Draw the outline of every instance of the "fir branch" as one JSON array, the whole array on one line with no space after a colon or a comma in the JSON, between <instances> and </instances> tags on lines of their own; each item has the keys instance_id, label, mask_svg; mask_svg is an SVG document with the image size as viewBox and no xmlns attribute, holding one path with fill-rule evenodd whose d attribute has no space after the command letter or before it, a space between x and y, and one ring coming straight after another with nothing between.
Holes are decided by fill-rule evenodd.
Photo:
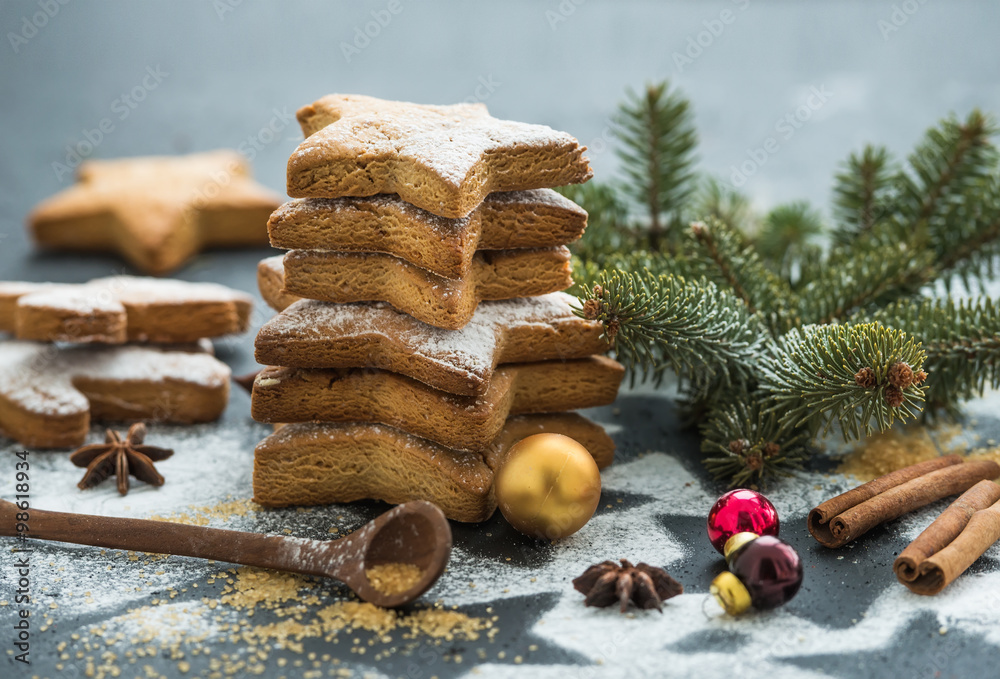
<instances>
[{"instance_id":1,"label":"fir branch","mask_svg":"<svg viewBox=\"0 0 1000 679\"><path fill-rule=\"evenodd\" d=\"M788 284L782 280L762 262L754 249L743 241L740 235L719 220L710 218L705 222L696 222L691 225L692 247L687 254L693 272L704 275L722 286L731 288L734 294L746 304L750 313L761 312L769 328L777 335L798 323L794 311L796 303L794 294Z\"/></svg>"},{"instance_id":2,"label":"fir branch","mask_svg":"<svg viewBox=\"0 0 1000 679\"><path fill-rule=\"evenodd\" d=\"M843 164L835 179L833 210L838 227L833 234L834 243L847 246L860 236L870 231L876 222L893 212L892 203L896 177L898 172L886 147L867 145L860 154L853 153Z\"/></svg>"},{"instance_id":3,"label":"fir branch","mask_svg":"<svg viewBox=\"0 0 1000 679\"><path fill-rule=\"evenodd\" d=\"M997 132L993 119L974 109L963 123L952 116L926 132L925 138L909 158L909 171L900 175L899 186L900 195L899 208L906 222L916 225L921 224L964 203L970 189L987 176L996 163L996 151L988 139Z\"/></svg>"},{"instance_id":4,"label":"fir branch","mask_svg":"<svg viewBox=\"0 0 1000 679\"><path fill-rule=\"evenodd\" d=\"M870 192L875 196L876 204L870 211L873 220L865 230L842 226L835 236L836 246L831 254L827 268L836 270L844 263L870 258L873 250L889 253L902 242L913 252L930 251L934 266L914 261L908 268L900 261L866 269L877 275L869 280L864 267L855 266L855 271L843 277L855 287L853 295L842 295L844 301L812 317L816 321L829 321L851 312L851 304L886 303L911 293L941 276L955 272L976 278L992 264L992 254L1000 250L1000 184L996 178L997 154L989 139L997 131L991 120L978 111L973 111L964 123L950 117L931 129L908 159L908 165L888 181L885 177L889 161L883 161L878 149L866 150L868 158L852 156L847 169L838 179L838 199L846 206L859 202ZM867 183L863 173L874 174L879 178L871 187L848 189L847 170L856 172L853 182L857 186ZM818 278L824 286L837 274ZM854 190L849 202L842 194ZM867 280L870 292L863 291Z\"/></svg>"},{"instance_id":5,"label":"fir branch","mask_svg":"<svg viewBox=\"0 0 1000 679\"><path fill-rule=\"evenodd\" d=\"M688 212L701 218L713 217L721 221L745 238L753 238L758 228L757 221L749 197L732 189L729 185L713 177L707 177L700 182L697 190L692 199L692 203Z\"/></svg>"},{"instance_id":6,"label":"fir branch","mask_svg":"<svg viewBox=\"0 0 1000 679\"><path fill-rule=\"evenodd\" d=\"M616 191L596 184L568 190L591 214L591 227L574 249L584 316L601 320L619 358L630 367L632 377L660 379L670 369L679 375L686 405L699 417L709 470L738 484L759 483L788 472L805 456L810 438L837 425L849 440L916 416L927 398L925 416L938 409L954 414L960 401L1000 385L1000 306L990 301L964 304L915 298L927 284L960 276L967 286L991 273L1000 255L1000 160L990 138L997 132L991 119L976 110L964 120L949 118L930 130L904 164L896 164L884 148L870 146L849 157L837 174L833 201L837 227L829 253L812 241L820 232L820 219L804 205L780 206L759 226L745 198L709 180L693 195L692 155L696 141L688 103L663 83L631 97L621 106L618 129L623 178ZM710 216L681 239L679 225L690 214Z\"/></svg>"},{"instance_id":7,"label":"fir branch","mask_svg":"<svg viewBox=\"0 0 1000 679\"><path fill-rule=\"evenodd\" d=\"M714 478L726 480L732 486L751 486L762 485L779 477L790 475L793 470L800 468L807 455L808 433L803 429L788 431L782 429L777 415L772 411L763 411L759 400L747 394L745 398L732 398L717 404L710 412L700 427L703 438L700 450L708 456L703 462Z\"/></svg>"},{"instance_id":8,"label":"fir branch","mask_svg":"<svg viewBox=\"0 0 1000 679\"><path fill-rule=\"evenodd\" d=\"M924 298L890 305L872 315L873 319L901 330L918 339L926 353L925 367L929 375L926 384L927 415L933 415L935 410L943 410L952 417L957 415L957 404L963 400L983 395L986 387L1000 388L1000 305L990 299L960 301Z\"/></svg>"},{"instance_id":9,"label":"fir branch","mask_svg":"<svg viewBox=\"0 0 1000 679\"><path fill-rule=\"evenodd\" d=\"M692 168L697 137L689 102L676 91L670 93L667 82L647 86L642 96L630 91L617 116L615 132L624 145L618 151L626 181L622 186L622 191L633 200L636 206L642 206L648 220L646 230L650 250L661 250L671 225L668 213L674 213L674 222L678 221L680 212L694 189L694 172Z\"/></svg>"},{"instance_id":10,"label":"fir branch","mask_svg":"<svg viewBox=\"0 0 1000 679\"><path fill-rule=\"evenodd\" d=\"M800 250L798 257L798 268L797 275L789 277L788 282L792 289L798 296L804 288L823 274L827 263L827 254L823 246L819 244L808 244Z\"/></svg>"},{"instance_id":11,"label":"fir branch","mask_svg":"<svg viewBox=\"0 0 1000 679\"><path fill-rule=\"evenodd\" d=\"M891 244L883 244L868 237L848 251L834 254L798 293L800 317L807 323L828 323L842 320L860 308L890 302L904 296L915 294L926 282L934 277L934 253L923 248L912 248L907 243L898 241Z\"/></svg>"},{"instance_id":12,"label":"fir branch","mask_svg":"<svg viewBox=\"0 0 1000 679\"><path fill-rule=\"evenodd\" d=\"M583 304L580 316L603 323L606 338L613 343L617 358L627 366L634 377L661 379L665 369L671 369L696 392L704 392L714 384L732 385L744 383L750 379L753 363L767 337L757 317L750 314L742 302L707 280L691 280L675 275L655 275L648 272L611 271L602 273L596 284L581 297Z\"/></svg>"},{"instance_id":13,"label":"fir branch","mask_svg":"<svg viewBox=\"0 0 1000 679\"><path fill-rule=\"evenodd\" d=\"M885 431L897 420L904 421L917 416L924 399L923 374L924 352L920 345L902 331L888 328L879 322L847 325L815 325L793 330L780 339L776 352L761 364L761 388L769 397L769 410L778 414L782 427L792 430L803 427L814 434L827 431L834 422L838 423L846 440L873 433L872 420L880 431Z\"/></svg>"},{"instance_id":14,"label":"fir branch","mask_svg":"<svg viewBox=\"0 0 1000 679\"><path fill-rule=\"evenodd\" d=\"M669 256L663 253L640 249L628 251L603 253L595 259L584 260L574 254L572 270L575 284L570 292L581 297L585 296L595 283L600 282L602 272L613 270L626 271L645 271L655 276L666 275L690 276L691 272L688 260L681 256Z\"/></svg>"},{"instance_id":15,"label":"fir branch","mask_svg":"<svg viewBox=\"0 0 1000 679\"><path fill-rule=\"evenodd\" d=\"M939 275L948 275L944 283L949 284L953 273L965 276L966 283L989 270L1000 239L1000 183L997 179L998 153L989 139L998 132L992 119L975 109L963 123L951 117L928 131L923 141L909 159L909 170L900 176L900 208L895 220L934 252Z\"/></svg>"},{"instance_id":16,"label":"fir branch","mask_svg":"<svg viewBox=\"0 0 1000 679\"><path fill-rule=\"evenodd\" d=\"M940 271L961 276L967 289L971 289L972 279L980 280L983 275L993 275L996 258L1000 253L1000 176L994 175L983 182L983 188L980 194L968 197L968 208L961 217L951 220L946 228L935 229L932 241L938 252L938 266Z\"/></svg>"},{"instance_id":17,"label":"fir branch","mask_svg":"<svg viewBox=\"0 0 1000 679\"><path fill-rule=\"evenodd\" d=\"M606 269L604 262L609 258L617 255L634 251L640 244L639 235L628 226L628 208L617 191L609 185L591 181L583 184L565 186L558 189L562 194L582 207L588 212L587 229L580 240L570 245L572 252L583 261L596 263Z\"/></svg>"},{"instance_id":18,"label":"fir branch","mask_svg":"<svg viewBox=\"0 0 1000 679\"><path fill-rule=\"evenodd\" d=\"M769 212L755 241L757 250L763 259L771 262L775 270L787 281L791 282L794 273L802 264L807 252L823 232L823 224L820 214L805 201L798 201L792 203L780 205Z\"/></svg>"}]
</instances>

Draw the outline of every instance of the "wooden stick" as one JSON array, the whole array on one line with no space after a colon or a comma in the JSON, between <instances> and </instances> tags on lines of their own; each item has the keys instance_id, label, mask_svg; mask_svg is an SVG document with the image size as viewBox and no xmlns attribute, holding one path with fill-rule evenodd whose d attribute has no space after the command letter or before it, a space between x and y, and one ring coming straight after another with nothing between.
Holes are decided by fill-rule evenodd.
<instances>
[{"instance_id":1,"label":"wooden stick","mask_svg":"<svg viewBox=\"0 0 1000 679\"><path fill-rule=\"evenodd\" d=\"M992 481L985 480L978 483L959 497L898 556L893 567L899 581L905 584L918 578L920 564L949 545L960 535L976 512L992 505L1000 500L1000 485Z\"/></svg>"},{"instance_id":2,"label":"wooden stick","mask_svg":"<svg viewBox=\"0 0 1000 679\"><path fill-rule=\"evenodd\" d=\"M902 582L914 593L925 595L937 594L972 565L989 547L1000 539L1000 501L990 506L975 512L957 538L939 552L928 558L919 565L919 575L912 581Z\"/></svg>"},{"instance_id":3,"label":"wooden stick","mask_svg":"<svg viewBox=\"0 0 1000 679\"><path fill-rule=\"evenodd\" d=\"M898 470L825 502L813 509L808 518L808 527L812 535L823 545L832 548L839 547L855 539L880 524L945 497L963 492L982 480L1000 477L1000 466L991 461L964 462L960 456L946 456Z\"/></svg>"}]
</instances>

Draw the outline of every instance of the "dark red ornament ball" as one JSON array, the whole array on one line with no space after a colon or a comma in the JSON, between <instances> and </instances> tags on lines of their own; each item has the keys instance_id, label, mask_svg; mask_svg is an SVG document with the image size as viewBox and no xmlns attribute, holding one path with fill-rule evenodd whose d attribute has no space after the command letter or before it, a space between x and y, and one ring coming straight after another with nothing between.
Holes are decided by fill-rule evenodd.
<instances>
[{"instance_id":1,"label":"dark red ornament ball","mask_svg":"<svg viewBox=\"0 0 1000 679\"><path fill-rule=\"evenodd\" d=\"M749 593L753 607L759 610L773 609L786 603L793 598L800 588L803 577L803 569L800 558L793 548L777 538L768 536L759 538L748 543L731 555L729 562L731 572L743 583Z\"/></svg>"}]
</instances>

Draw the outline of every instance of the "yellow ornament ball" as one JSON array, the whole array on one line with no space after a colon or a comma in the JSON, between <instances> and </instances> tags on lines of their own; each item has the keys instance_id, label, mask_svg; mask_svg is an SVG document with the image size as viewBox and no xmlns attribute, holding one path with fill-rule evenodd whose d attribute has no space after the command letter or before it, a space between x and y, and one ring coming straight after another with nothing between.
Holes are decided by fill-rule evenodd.
<instances>
[{"instance_id":1,"label":"yellow ornament ball","mask_svg":"<svg viewBox=\"0 0 1000 679\"><path fill-rule=\"evenodd\" d=\"M600 500L601 484L599 469L591 454L578 442L562 434L545 433L529 436L514 445L495 479L495 494L500 510L509 523L517 530L530 536L553 540L571 535L584 526L594 514Z\"/></svg>"}]
</instances>

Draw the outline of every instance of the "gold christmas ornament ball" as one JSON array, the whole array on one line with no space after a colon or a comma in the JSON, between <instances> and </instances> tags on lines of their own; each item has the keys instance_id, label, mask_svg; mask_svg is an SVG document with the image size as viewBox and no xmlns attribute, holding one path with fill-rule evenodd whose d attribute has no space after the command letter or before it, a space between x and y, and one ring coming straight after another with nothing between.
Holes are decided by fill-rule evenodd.
<instances>
[{"instance_id":1,"label":"gold christmas ornament ball","mask_svg":"<svg viewBox=\"0 0 1000 679\"><path fill-rule=\"evenodd\" d=\"M553 540L571 535L584 526L594 514L600 500L601 484L599 469L591 454L578 442L562 434L545 433L529 436L514 445L495 479L495 492L498 505L503 515L514 528L529 536Z\"/></svg>"}]
</instances>

